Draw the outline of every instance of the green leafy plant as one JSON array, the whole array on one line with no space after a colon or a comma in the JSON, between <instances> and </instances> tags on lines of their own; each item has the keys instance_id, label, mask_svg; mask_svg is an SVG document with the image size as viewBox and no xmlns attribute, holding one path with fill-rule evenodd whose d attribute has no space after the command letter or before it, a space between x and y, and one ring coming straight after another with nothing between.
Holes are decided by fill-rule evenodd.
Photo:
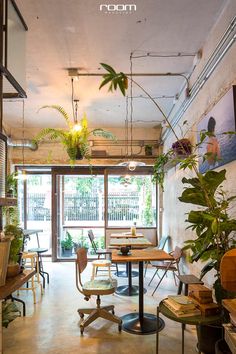
<instances>
[{"instance_id":1,"label":"green leafy plant","mask_svg":"<svg viewBox=\"0 0 236 354\"><path fill-rule=\"evenodd\" d=\"M197 238L192 240L186 240L184 250L191 249L190 262L197 262L198 260L207 261L207 264L201 269L201 278L214 268L216 278L214 285L216 298L220 302L222 298L227 296L225 292L219 287L220 283L220 265L223 255L229 250L236 247L235 233L236 231L236 219L230 217L228 212L232 203L236 198L236 196L227 197L227 195L222 188L221 184L225 179L226 170L222 170L218 172L214 171L209 171L204 175L199 174L194 178L183 178L182 183L186 186L179 200L185 203L190 203L198 206L201 210L191 210L187 215L187 221L190 225L189 228L196 232Z\"/></svg>"},{"instance_id":2,"label":"green leafy plant","mask_svg":"<svg viewBox=\"0 0 236 354\"><path fill-rule=\"evenodd\" d=\"M19 226L15 225L6 225L4 228L4 232L5 236L10 238L12 239L10 248L9 259L9 264L15 264L18 262L19 258L19 253L21 252L23 244L23 231Z\"/></svg>"},{"instance_id":3,"label":"green leafy plant","mask_svg":"<svg viewBox=\"0 0 236 354\"><path fill-rule=\"evenodd\" d=\"M5 220L6 224L9 224L18 225L19 221L19 213L18 206L6 206L4 207L3 208L3 215L5 216ZM17 198L17 177L18 173L16 172L10 173L12 174L7 175L6 184L6 192L8 197L12 197Z\"/></svg>"},{"instance_id":4,"label":"green leafy plant","mask_svg":"<svg viewBox=\"0 0 236 354\"><path fill-rule=\"evenodd\" d=\"M13 321L15 319L20 316L20 312L15 302L9 301L4 301L2 304L2 326L6 328L8 327L9 323Z\"/></svg>"},{"instance_id":5,"label":"green leafy plant","mask_svg":"<svg viewBox=\"0 0 236 354\"><path fill-rule=\"evenodd\" d=\"M71 250L73 248L74 244L73 239L70 233L67 230L66 234L66 238L65 239L61 241L61 247L66 250Z\"/></svg>"},{"instance_id":6,"label":"green leafy plant","mask_svg":"<svg viewBox=\"0 0 236 354\"><path fill-rule=\"evenodd\" d=\"M226 297L227 295L220 285L220 274L219 272L221 260L226 251L236 247L235 235L236 227L236 220L230 216L230 212L231 205L236 198L236 196L228 196L221 185L226 180L226 171L209 171L204 175L199 172L197 167L199 158L198 149L207 137L213 134L205 131L200 133L200 141L194 146L182 139L179 139L168 119L160 107L142 86L132 79L127 77L124 73L118 73L107 64L101 64L108 73L104 75L100 88L110 82L109 91L116 90L118 87L124 96L128 79L132 80L143 92L145 92L158 109L163 115L177 141L174 146L166 152L157 157L154 167L154 178L163 190L165 173L165 167L169 161L175 159L178 164L179 169L192 171L195 177L187 179L183 177L182 182L184 186L184 190L179 200L184 203L189 203L198 206L199 210L190 210L187 214L186 222L191 224L188 227L196 232L196 238L192 240L187 240L185 248L191 250L190 261L194 262L199 260L207 262L203 267L201 273L201 278L211 270L214 269L216 279L214 283L215 292L217 300L220 301L222 297ZM189 155L182 158L176 157L175 148L179 151L187 152ZM202 156L203 161L208 159L212 153L207 153ZM235 132L226 132L223 134L235 134ZM215 159L216 155L211 157Z\"/></svg>"},{"instance_id":7,"label":"green leafy plant","mask_svg":"<svg viewBox=\"0 0 236 354\"><path fill-rule=\"evenodd\" d=\"M84 114L83 118L80 120L80 124L73 124L65 110L61 106L55 105L49 106L44 106L40 109L48 108L57 110L62 116L66 122L68 130L59 129L53 128L44 128L38 133L34 139L34 143L38 143L47 137L51 140L59 140L63 145L66 149L68 155L72 164L75 162L76 158L80 159L85 158L89 159L89 142L88 140L91 135L95 136L99 136L108 139L114 140L115 138L113 134L100 128L95 129L91 130L88 129L88 124L86 115Z\"/></svg>"}]
</instances>

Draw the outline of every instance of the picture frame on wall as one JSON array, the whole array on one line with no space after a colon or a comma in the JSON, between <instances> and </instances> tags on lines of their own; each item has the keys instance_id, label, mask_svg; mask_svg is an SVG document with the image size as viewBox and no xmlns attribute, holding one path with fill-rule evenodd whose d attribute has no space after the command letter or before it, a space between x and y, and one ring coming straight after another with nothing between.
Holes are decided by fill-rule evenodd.
<instances>
[{"instance_id":1,"label":"picture frame on wall","mask_svg":"<svg viewBox=\"0 0 236 354\"><path fill-rule=\"evenodd\" d=\"M236 86L233 86L218 102L213 108L199 123L197 127L198 136L197 137L198 143L200 140L200 131L212 132L212 136L206 138L199 148L199 153L202 157L205 153L209 153L208 157L205 161L200 156L199 161L199 172L204 173L210 170L224 165L236 159L236 135L232 134L222 134L231 131L236 131Z\"/></svg>"}]
</instances>

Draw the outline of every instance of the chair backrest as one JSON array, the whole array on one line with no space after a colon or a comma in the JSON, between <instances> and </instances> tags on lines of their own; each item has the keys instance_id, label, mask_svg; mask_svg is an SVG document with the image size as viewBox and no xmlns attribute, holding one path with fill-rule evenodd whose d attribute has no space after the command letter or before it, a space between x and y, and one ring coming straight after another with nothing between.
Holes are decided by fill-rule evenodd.
<instances>
[{"instance_id":1,"label":"chair backrest","mask_svg":"<svg viewBox=\"0 0 236 354\"><path fill-rule=\"evenodd\" d=\"M94 242L95 237L92 230L89 230L88 232L88 236L90 240L92 247L95 252L96 254L97 252L97 247L95 241Z\"/></svg>"},{"instance_id":2,"label":"chair backrest","mask_svg":"<svg viewBox=\"0 0 236 354\"><path fill-rule=\"evenodd\" d=\"M77 255L76 264L77 262L78 272L81 274L85 269L87 265L87 250L84 248L78 248L76 252Z\"/></svg>"},{"instance_id":3,"label":"chair backrest","mask_svg":"<svg viewBox=\"0 0 236 354\"><path fill-rule=\"evenodd\" d=\"M177 263L179 262L181 258L183 253L181 248L177 246L176 246L173 252L172 251L172 255Z\"/></svg>"},{"instance_id":4,"label":"chair backrest","mask_svg":"<svg viewBox=\"0 0 236 354\"><path fill-rule=\"evenodd\" d=\"M158 244L157 249L162 250L163 250L167 242L168 241L169 241L171 237L168 235L167 236L163 236L160 240Z\"/></svg>"}]
</instances>

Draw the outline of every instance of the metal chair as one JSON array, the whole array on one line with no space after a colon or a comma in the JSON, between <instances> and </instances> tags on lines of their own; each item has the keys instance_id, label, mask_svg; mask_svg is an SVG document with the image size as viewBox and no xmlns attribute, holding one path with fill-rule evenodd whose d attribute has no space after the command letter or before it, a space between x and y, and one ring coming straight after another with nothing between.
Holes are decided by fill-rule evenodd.
<instances>
[{"instance_id":1,"label":"metal chair","mask_svg":"<svg viewBox=\"0 0 236 354\"><path fill-rule=\"evenodd\" d=\"M98 260L99 258L100 260L103 255L105 259L107 255L109 256L109 260L111 260L112 249L98 249L96 244L95 241L95 237L92 230L89 230L88 232L88 236L90 240L94 253L98 256ZM100 267L107 267L106 263L104 266L101 263L99 266ZM116 263L115 265L117 273L118 271L118 267ZM96 274L99 269L97 265L96 270Z\"/></svg>"},{"instance_id":2,"label":"metal chair","mask_svg":"<svg viewBox=\"0 0 236 354\"><path fill-rule=\"evenodd\" d=\"M76 263L76 285L79 292L85 296L84 300L88 301L92 295L96 295L97 297L96 303L98 307L94 308L86 308L78 309L78 312L81 318L80 329L82 335L85 327L95 320L100 317L116 323L118 324L119 331L121 331L122 325L122 320L114 314L114 305L101 306L100 296L114 294L117 283L116 280L104 279L100 280L96 279L95 280L91 280L83 284L81 280L81 274L85 269L87 265L87 252L85 248L81 248L76 251L77 256ZM84 314L88 314L88 318L84 319Z\"/></svg>"},{"instance_id":3,"label":"metal chair","mask_svg":"<svg viewBox=\"0 0 236 354\"><path fill-rule=\"evenodd\" d=\"M168 271L172 271L174 278L176 287L177 285L177 284L175 276L175 272L179 272L178 273L180 276L179 267L179 262L182 256L182 249L177 246L176 246L173 252L170 252L170 255L172 255L174 259L172 260L174 261L152 261L150 262L152 266L156 268L156 270L153 276L148 285L149 286L152 282L156 274L158 274L158 270L163 270L164 272L159 281L157 285L152 294L152 297Z\"/></svg>"},{"instance_id":4,"label":"metal chair","mask_svg":"<svg viewBox=\"0 0 236 354\"><path fill-rule=\"evenodd\" d=\"M170 241L171 237L168 235L167 236L163 236L160 240L157 246L156 247L152 247L152 249L156 249L163 250L167 242L168 243ZM147 261L145 267L145 271L144 276L145 278L147 270L149 263L150 265L150 261Z\"/></svg>"}]
</instances>

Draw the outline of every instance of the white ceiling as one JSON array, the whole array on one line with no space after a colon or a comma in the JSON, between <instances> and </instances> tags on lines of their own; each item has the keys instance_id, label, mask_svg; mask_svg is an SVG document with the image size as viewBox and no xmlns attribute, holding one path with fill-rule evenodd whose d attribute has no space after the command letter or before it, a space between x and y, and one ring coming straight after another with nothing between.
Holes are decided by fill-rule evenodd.
<instances>
[{"instance_id":1,"label":"white ceiling","mask_svg":"<svg viewBox=\"0 0 236 354\"><path fill-rule=\"evenodd\" d=\"M130 14L105 14L99 10L100 4L105 2L95 0L17 0L18 5L29 28L27 35L26 60L26 66L27 98L25 106L25 127L64 127L64 122L54 111L37 111L42 105L58 104L62 106L71 114L71 84L66 68L75 67L86 73L102 72L99 63L104 62L110 64L120 71L129 72L130 65L129 58L132 51L135 56L149 52L169 54L182 52L195 54L204 44L226 1L218 0L135 0L128 3L135 3L138 9ZM106 88L98 89L102 77L80 77L76 87L77 93L80 100L79 107L79 114L86 112L91 126L110 127L123 127L126 113L125 99L118 93L114 94L108 93ZM133 59L133 72L157 73L175 72L189 74L193 67L193 56L177 58L146 58ZM183 78L138 77L137 81L141 84L154 96L175 96L183 86L184 82ZM143 98L135 98L133 102L134 110L133 118L137 126L155 126L162 118L150 101ZM21 126L19 104L4 102L4 118L10 126ZM165 99L157 100L167 114L173 105L173 98ZM143 93L138 89L134 88L133 96L138 96ZM109 3L123 3L115 1Z\"/></svg>"}]
</instances>

